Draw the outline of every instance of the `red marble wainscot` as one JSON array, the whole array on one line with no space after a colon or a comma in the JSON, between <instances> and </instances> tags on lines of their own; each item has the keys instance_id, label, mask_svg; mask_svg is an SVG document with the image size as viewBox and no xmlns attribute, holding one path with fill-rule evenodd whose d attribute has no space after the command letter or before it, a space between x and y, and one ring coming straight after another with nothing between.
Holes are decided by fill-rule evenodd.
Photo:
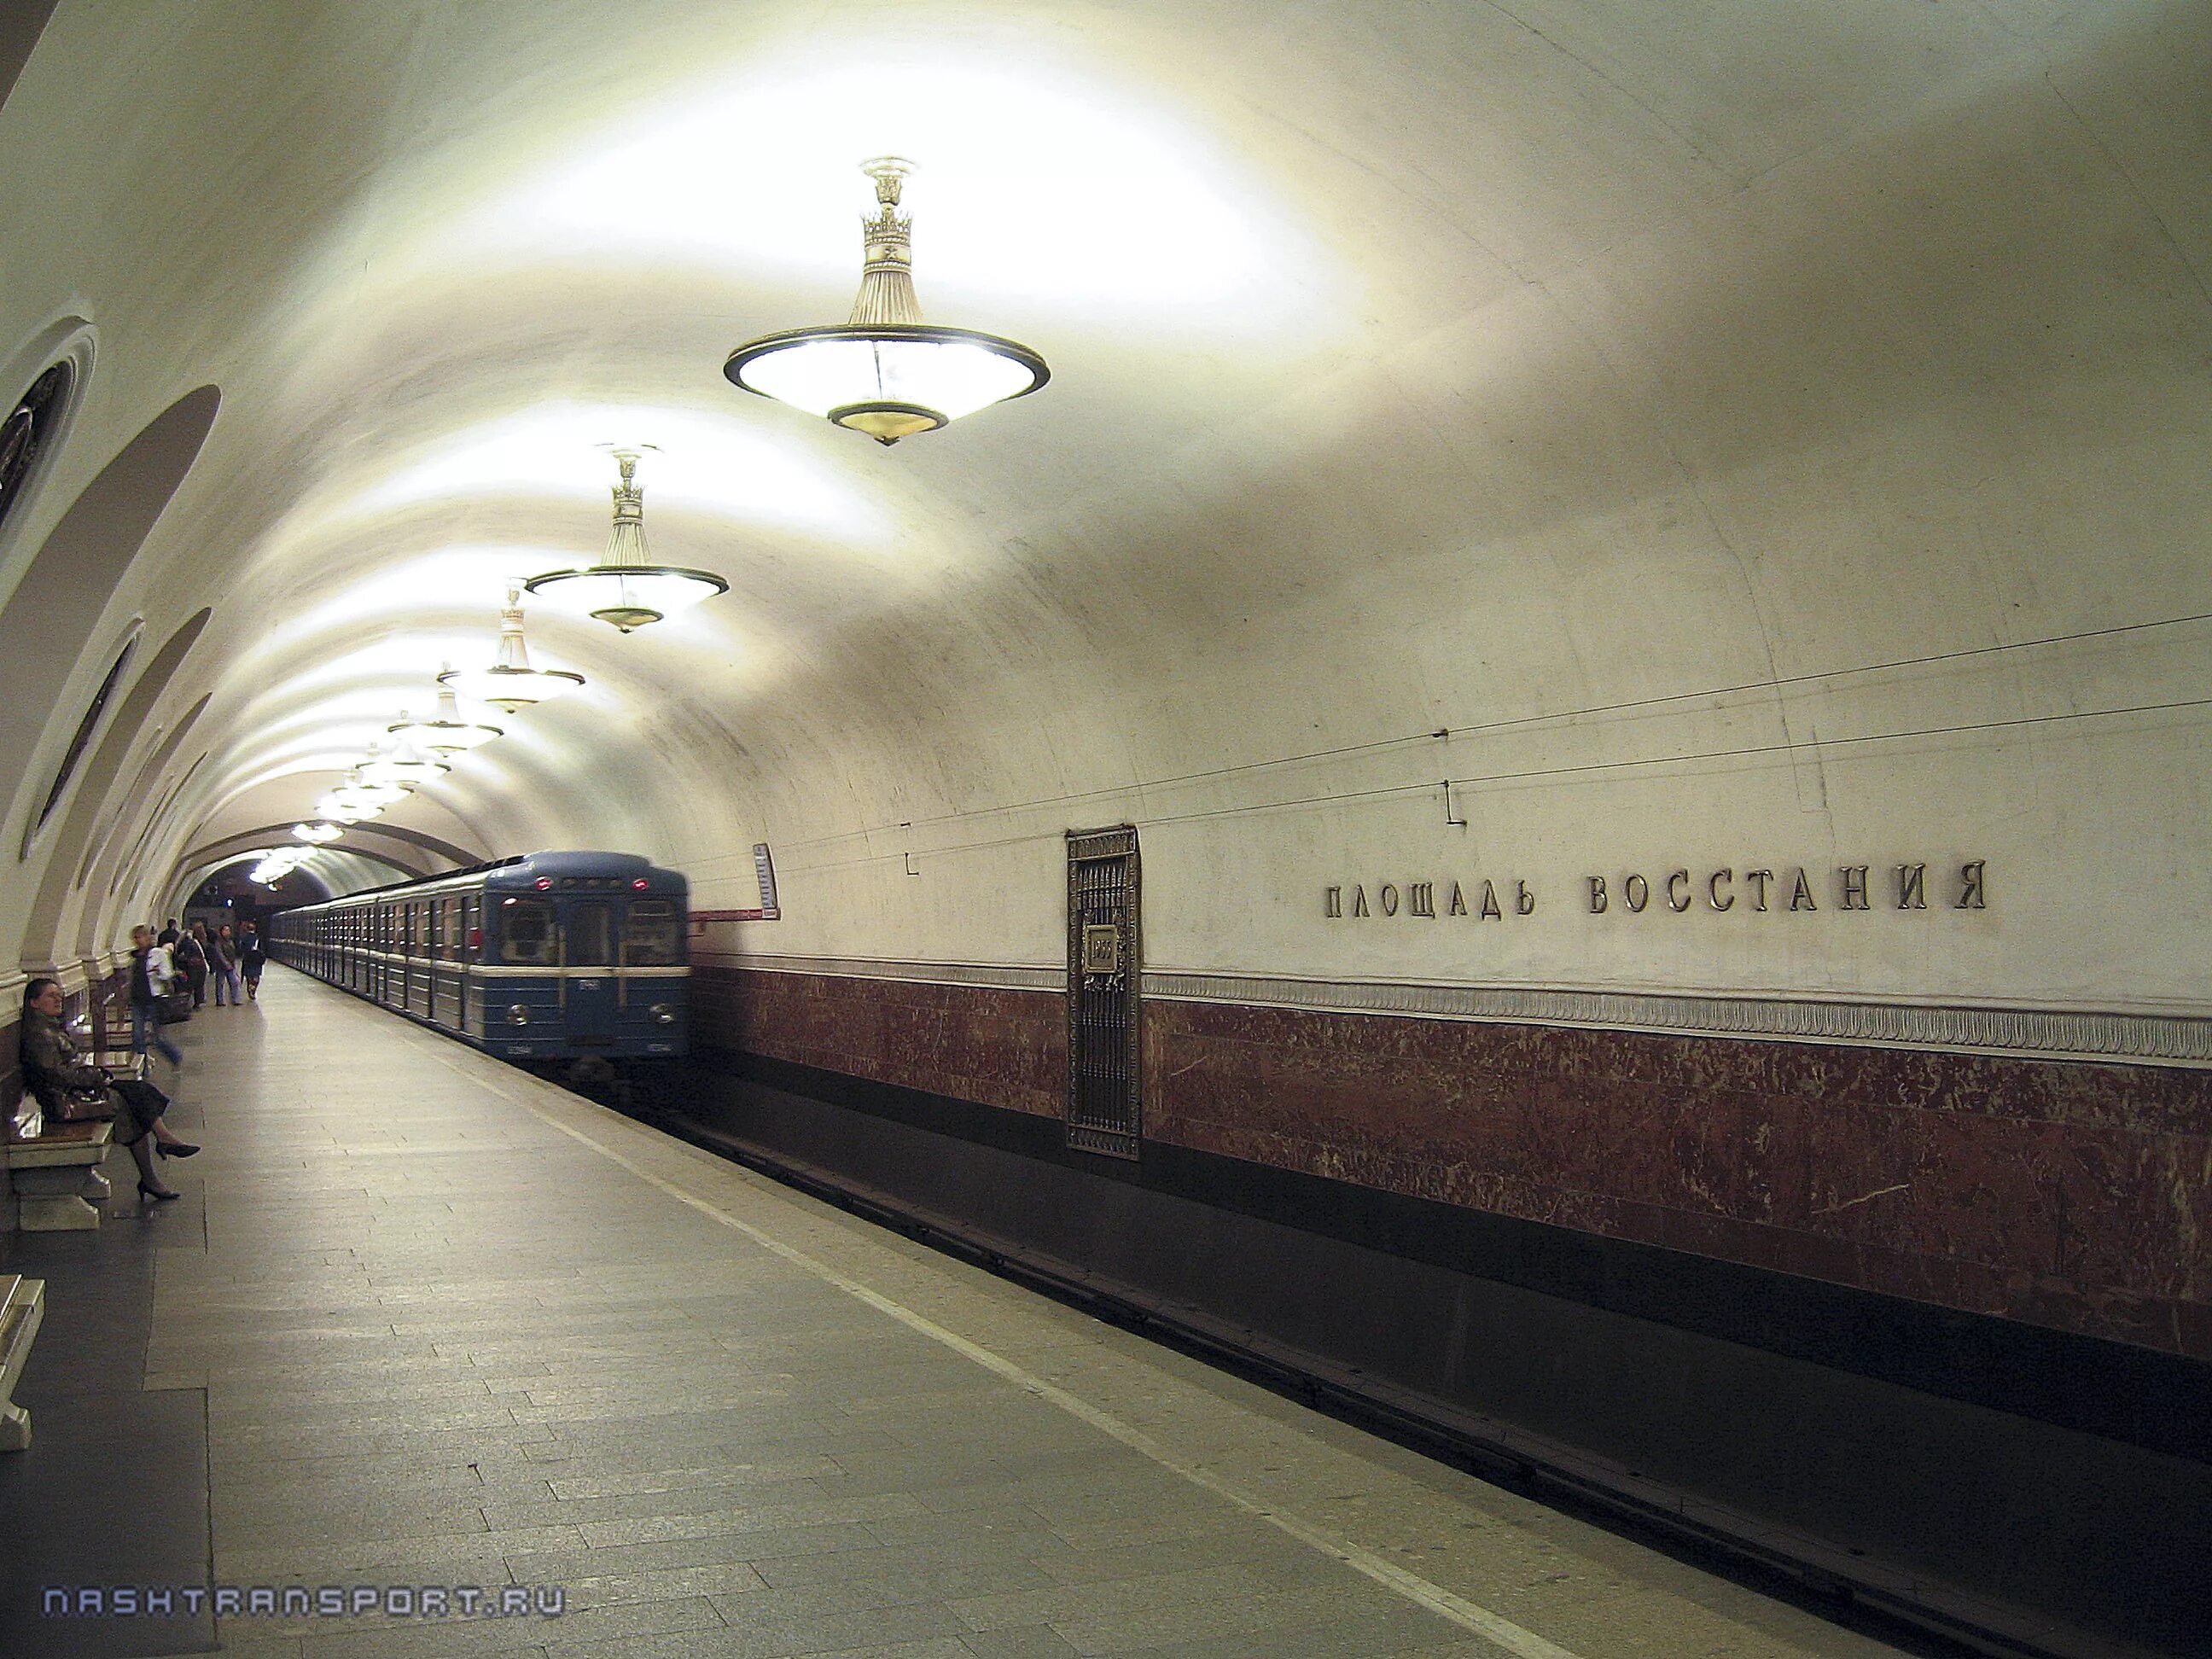
<instances>
[{"instance_id":1,"label":"red marble wainscot","mask_svg":"<svg viewBox=\"0 0 2212 1659\"><path fill-rule=\"evenodd\" d=\"M1065 1003L1056 995L987 988L717 967L702 971L714 982L714 1016L699 1035L709 1044L1032 1114L1059 1115L1066 1090Z\"/></svg>"},{"instance_id":2,"label":"red marble wainscot","mask_svg":"<svg viewBox=\"0 0 2212 1659\"><path fill-rule=\"evenodd\" d=\"M1236 1008L1177 1002L1147 1008L1146 1133L1153 1139L1392 1190L2184 1352L2197 1352L2212 1272L2212 1141L2172 1129L2197 1121L2204 1074L2151 1068L1377 1016Z\"/></svg>"}]
</instances>

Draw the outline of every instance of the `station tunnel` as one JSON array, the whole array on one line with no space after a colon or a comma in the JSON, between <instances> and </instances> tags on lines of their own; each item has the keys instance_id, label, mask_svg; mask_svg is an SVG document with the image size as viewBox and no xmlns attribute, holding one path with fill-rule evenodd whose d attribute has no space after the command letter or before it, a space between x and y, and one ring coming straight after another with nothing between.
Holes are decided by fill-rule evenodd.
<instances>
[{"instance_id":1,"label":"station tunnel","mask_svg":"<svg viewBox=\"0 0 2212 1659\"><path fill-rule=\"evenodd\" d=\"M867 1626L917 1656L1066 1652L2128 1655L2212 1652L2212 8L2194 3L302 5L27 0L0 18L0 934L15 942L1 1022L58 981L71 1017L127 1021L133 928L254 921L275 962L268 997L180 1026L183 1070L151 1073L209 1142L204 1164L166 1166L187 1202L0 1231L0 1281L46 1285L46 1328L21 1366L23 1399L112 1364L67 1300L97 1285L150 1331L132 1398L250 1386L200 1353L164 1370L195 1283L243 1319L257 1291L210 1264L283 1161L482 1136L483 1212L455 1255L504 1260L529 1237L638 1288L678 1269L639 1206L727 1223L702 1249L758 1249L890 1322L833 1340L851 1375L974 1365L1442 1623ZM1091 1320L1164 1389L1301 1422L1393 1486L1365 1522L1231 1483L1203 1451L880 1285L929 1270L975 1321ZM1727 1631L1513 1601L1482 1576L1484 1529L1534 1528L1541 1509L1744 1607ZM30 1651L379 1651L356 1624L9 1623ZM867 1645L822 1607L662 1632L548 1623L517 1647L811 1653ZM325 1260L414 1189L398 1163L362 1204L252 1249ZM0 1513L58 1504L56 1457L77 1418L0 1459ZM1 1151L22 1169L42 1123L0 1033ZM558 1040L610 970L638 1045ZM187 1511L223 1561L223 1423ZM286 1091L356 1088L299 1153ZM1418 1510L1455 1550L1383 1542L1375 1516ZM350 1336L286 1348L287 1364L356 1365ZM1479 1486L1526 1506L1510 1521L1453 1519Z\"/></svg>"}]
</instances>

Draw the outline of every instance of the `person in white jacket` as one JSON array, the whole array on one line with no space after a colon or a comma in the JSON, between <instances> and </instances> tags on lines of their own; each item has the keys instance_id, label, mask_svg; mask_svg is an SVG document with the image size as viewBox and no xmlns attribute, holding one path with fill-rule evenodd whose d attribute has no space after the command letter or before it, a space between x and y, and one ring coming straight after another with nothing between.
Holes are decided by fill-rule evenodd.
<instances>
[{"instance_id":1,"label":"person in white jacket","mask_svg":"<svg viewBox=\"0 0 2212 1659\"><path fill-rule=\"evenodd\" d=\"M131 1048L134 1054L143 1054L150 1046L179 1069L183 1064L183 1054L161 1031L159 1016L159 1000L169 992L177 971L167 948L155 943L152 928L141 925L132 929L129 994L132 1022Z\"/></svg>"}]
</instances>

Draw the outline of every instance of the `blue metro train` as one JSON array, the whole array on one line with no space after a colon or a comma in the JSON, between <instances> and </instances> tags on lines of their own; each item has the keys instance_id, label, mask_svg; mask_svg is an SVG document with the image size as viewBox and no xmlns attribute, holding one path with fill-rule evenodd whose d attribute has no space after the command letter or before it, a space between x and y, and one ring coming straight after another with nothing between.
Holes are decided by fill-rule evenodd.
<instances>
[{"instance_id":1,"label":"blue metro train","mask_svg":"<svg viewBox=\"0 0 2212 1659\"><path fill-rule=\"evenodd\" d=\"M534 853L279 913L270 925L268 952L278 961L503 1057L526 1060L661 1058L684 1055L687 1048L688 890L684 877L630 854L577 851Z\"/></svg>"}]
</instances>

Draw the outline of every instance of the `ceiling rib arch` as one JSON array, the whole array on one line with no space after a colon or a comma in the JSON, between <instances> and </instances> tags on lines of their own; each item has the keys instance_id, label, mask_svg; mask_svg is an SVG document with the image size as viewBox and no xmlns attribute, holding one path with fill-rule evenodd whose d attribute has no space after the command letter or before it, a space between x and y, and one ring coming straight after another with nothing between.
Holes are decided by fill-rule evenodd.
<instances>
[{"instance_id":1,"label":"ceiling rib arch","mask_svg":"<svg viewBox=\"0 0 2212 1659\"><path fill-rule=\"evenodd\" d=\"M0 611L0 708L49 708L58 705L119 583L203 448L221 406L220 391L208 384L184 395L147 425L82 490L46 539ZM32 761L41 747L65 741L67 735L24 720L0 732L0 779L14 780L15 797L6 822L10 834L20 836L21 814L34 809Z\"/></svg>"},{"instance_id":2,"label":"ceiling rib arch","mask_svg":"<svg viewBox=\"0 0 2212 1659\"><path fill-rule=\"evenodd\" d=\"M17 954L31 955L58 937L64 904L76 888L72 876L97 824L104 804L140 733L180 665L209 625L213 611L204 607L172 634L145 668L115 714L93 758L84 768L59 828L47 842L44 878L27 918Z\"/></svg>"}]
</instances>

